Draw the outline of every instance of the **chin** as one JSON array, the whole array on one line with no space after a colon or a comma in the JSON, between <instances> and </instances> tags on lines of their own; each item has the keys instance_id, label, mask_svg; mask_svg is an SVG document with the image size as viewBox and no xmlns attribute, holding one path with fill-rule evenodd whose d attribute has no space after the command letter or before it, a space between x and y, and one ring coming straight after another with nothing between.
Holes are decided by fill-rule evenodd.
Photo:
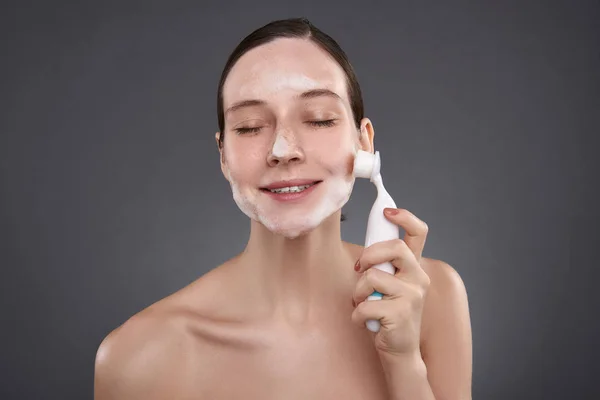
<instances>
[{"instance_id":1,"label":"chin","mask_svg":"<svg viewBox=\"0 0 600 400\"><path fill-rule=\"evenodd\" d=\"M254 221L258 222L271 232L289 239L295 239L309 233L318 227L332 215L343 207L348 200L352 191L354 180L332 179L322 188L323 192L315 199L303 205L280 207L273 207L271 200L264 202L260 195L242 195L234 186L234 199L241 210Z\"/></svg>"},{"instance_id":2,"label":"chin","mask_svg":"<svg viewBox=\"0 0 600 400\"><path fill-rule=\"evenodd\" d=\"M277 231L273 232L275 233L286 238L286 239L293 240L305 235L311 231L309 230L285 230L281 231Z\"/></svg>"},{"instance_id":3,"label":"chin","mask_svg":"<svg viewBox=\"0 0 600 400\"><path fill-rule=\"evenodd\" d=\"M319 226L320 222L314 221L308 221L305 219L302 221L296 220L280 221L276 221L265 218L261 218L259 221L270 231L275 234L280 235L288 239L295 239L309 233L310 232Z\"/></svg>"}]
</instances>

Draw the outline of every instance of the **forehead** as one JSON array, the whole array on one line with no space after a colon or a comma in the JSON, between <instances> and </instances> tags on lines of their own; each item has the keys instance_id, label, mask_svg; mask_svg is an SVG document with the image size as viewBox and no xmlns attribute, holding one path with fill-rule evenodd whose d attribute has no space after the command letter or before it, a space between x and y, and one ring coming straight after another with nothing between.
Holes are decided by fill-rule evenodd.
<instances>
[{"instance_id":1,"label":"forehead","mask_svg":"<svg viewBox=\"0 0 600 400\"><path fill-rule=\"evenodd\" d=\"M223 94L224 108L235 102L251 99L274 100L283 100L285 96L295 95L311 89L322 88L331 90L347 101L346 78L344 71L330 55L310 40L293 38L280 38L250 50L239 59L230 72L223 87Z\"/></svg>"}]
</instances>

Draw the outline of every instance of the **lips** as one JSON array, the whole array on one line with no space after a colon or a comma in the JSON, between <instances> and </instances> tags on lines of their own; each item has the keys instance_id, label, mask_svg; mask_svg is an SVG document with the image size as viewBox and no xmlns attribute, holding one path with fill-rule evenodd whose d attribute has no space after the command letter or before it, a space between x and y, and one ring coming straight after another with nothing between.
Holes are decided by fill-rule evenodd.
<instances>
[{"instance_id":1,"label":"lips","mask_svg":"<svg viewBox=\"0 0 600 400\"><path fill-rule=\"evenodd\" d=\"M311 185L322 182L320 180L306 179L296 179L292 180L279 181L274 182L266 186L259 188L262 190L270 190L279 189L287 187L302 186Z\"/></svg>"},{"instance_id":2,"label":"lips","mask_svg":"<svg viewBox=\"0 0 600 400\"><path fill-rule=\"evenodd\" d=\"M283 203L295 203L301 201L306 198L318 188L321 181L307 180L291 180L287 181L281 181L273 183L264 188L261 188L262 193L274 200Z\"/></svg>"}]
</instances>

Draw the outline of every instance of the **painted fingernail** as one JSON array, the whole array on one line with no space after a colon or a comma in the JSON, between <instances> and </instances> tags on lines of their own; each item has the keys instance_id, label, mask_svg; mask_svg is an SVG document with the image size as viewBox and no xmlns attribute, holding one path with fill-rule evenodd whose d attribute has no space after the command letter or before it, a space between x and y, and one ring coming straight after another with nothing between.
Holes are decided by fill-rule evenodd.
<instances>
[{"instance_id":1,"label":"painted fingernail","mask_svg":"<svg viewBox=\"0 0 600 400\"><path fill-rule=\"evenodd\" d=\"M356 265L355 263L354 269L355 271L359 271L360 269L360 260L357 260Z\"/></svg>"},{"instance_id":2,"label":"painted fingernail","mask_svg":"<svg viewBox=\"0 0 600 400\"><path fill-rule=\"evenodd\" d=\"M398 214L399 210L394 208L385 208L384 212L389 215L394 215Z\"/></svg>"}]
</instances>

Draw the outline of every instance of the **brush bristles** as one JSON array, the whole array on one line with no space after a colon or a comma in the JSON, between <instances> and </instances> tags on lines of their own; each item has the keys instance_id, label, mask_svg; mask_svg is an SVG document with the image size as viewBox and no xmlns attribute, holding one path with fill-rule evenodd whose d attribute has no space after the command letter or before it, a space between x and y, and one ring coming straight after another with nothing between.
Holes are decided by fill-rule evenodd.
<instances>
[{"instance_id":1,"label":"brush bristles","mask_svg":"<svg viewBox=\"0 0 600 400\"><path fill-rule=\"evenodd\" d=\"M378 153L373 154L362 150L358 150L354 162L354 168L353 173L355 177L362 178L371 179L373 171L377 164Z\"/></svg>"}]
</instances>

